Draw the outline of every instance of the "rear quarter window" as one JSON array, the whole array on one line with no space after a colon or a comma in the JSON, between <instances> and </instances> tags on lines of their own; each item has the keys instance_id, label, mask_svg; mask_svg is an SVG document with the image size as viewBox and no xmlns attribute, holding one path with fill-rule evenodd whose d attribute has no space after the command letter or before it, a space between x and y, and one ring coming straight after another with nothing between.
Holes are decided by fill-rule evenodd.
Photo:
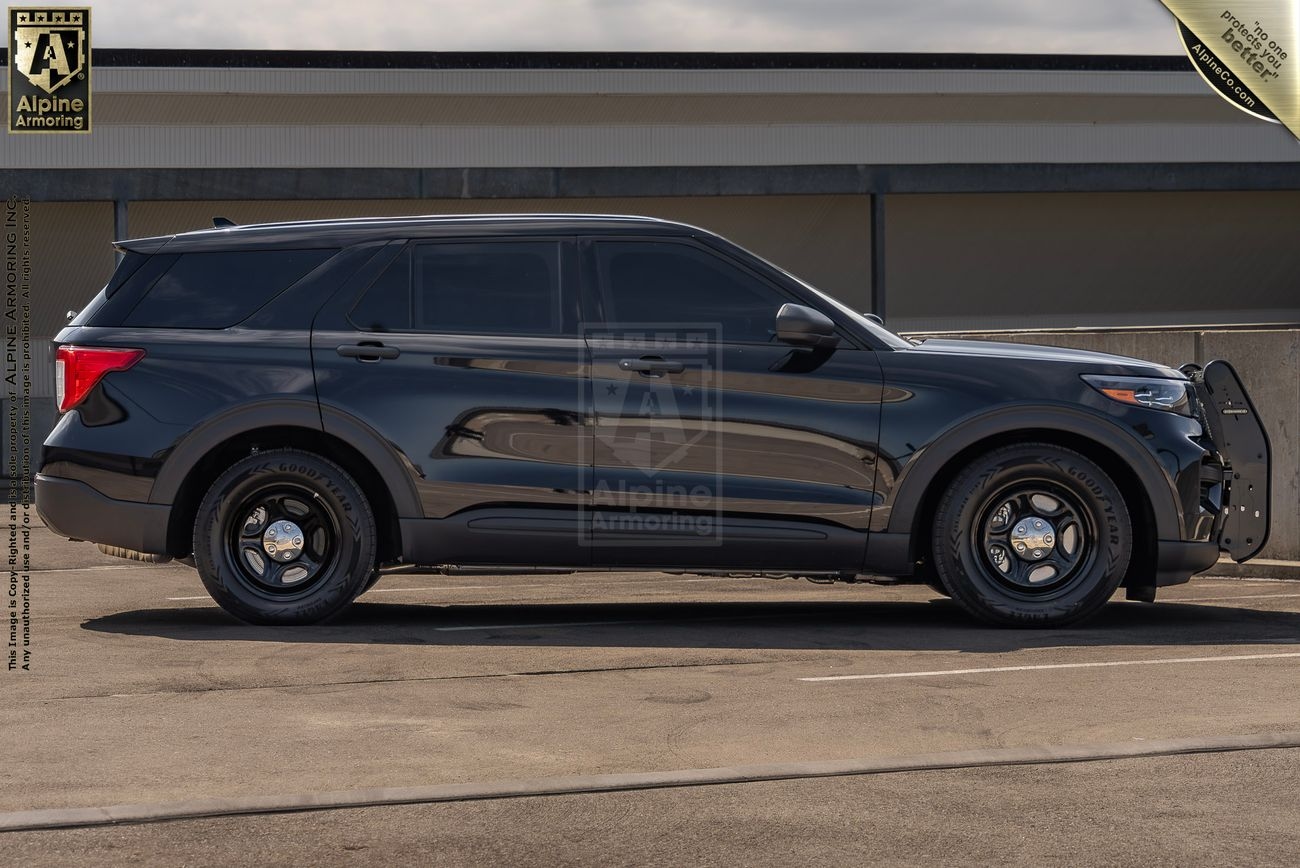
<instances>
[{"instance_id":1,"label":"rear quarter window","mask_svg":"<svg viewBox=\"0 0 1300 868\"><path fill-rule=\"evenodd\" d=\"M155 280L124 321L123 325L141 327L215 329L224 328L240 323L336 253L335 249L263 250L190 253L178 255L169 269Z\"/></svg>"}]
</instances>

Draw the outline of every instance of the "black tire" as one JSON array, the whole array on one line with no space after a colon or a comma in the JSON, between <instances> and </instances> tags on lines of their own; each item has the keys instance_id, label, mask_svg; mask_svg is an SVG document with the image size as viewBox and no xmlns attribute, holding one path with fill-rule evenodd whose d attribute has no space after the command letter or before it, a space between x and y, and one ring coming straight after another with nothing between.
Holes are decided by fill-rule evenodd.
<instances>
[{"instance_id":1,"label":"black tire","mask_svg":"<svg viewBox=\"0 0 1300 868\"><path fill-rule=\"evenodd\" d=\"M327 459L302 451L286 449L257 453L235 463L214 482L199 506L194 529L194 558L204 586L221 607L244 622L268 625L297 625L319 623L337 615L363 591L376 571L376 530L372 509L358 485L342 468ZM300 532L285 537L286 528ZM273 556L266 547L279 546ZM285 562L270 559L283 554Z\"/></svg>"},{"instance_id":2,"label":"black tire","mask_svg":"<svg viewBox=\"0 0 1300 868\"><path fill-rule=\"evenodd\" d=\"M974 460L948 487L936 511L932 539L933 561L941 581L953 599L978 619L1001 626L1052 627L1075 623L1096 613L1112 596L1127 570L1132 548L1132 525L1124 499L1112 480L1094 462L1071 450L1050 444L1028 443L997 449Z\"/></svg>"}]
</instances>

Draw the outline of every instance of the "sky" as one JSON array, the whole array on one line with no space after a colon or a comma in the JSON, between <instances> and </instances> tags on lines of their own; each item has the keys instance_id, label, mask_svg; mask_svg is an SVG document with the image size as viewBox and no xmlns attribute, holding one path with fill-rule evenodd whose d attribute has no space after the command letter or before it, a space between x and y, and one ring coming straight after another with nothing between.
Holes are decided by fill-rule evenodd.
<instances>
[{"instance_id":1,"label":"sky","mask_svg":"<svg viewBox=\"0 0 1300 868\"><path fill-rule=\"evenodd\" d=\"M751 51L854 51L1181 54L1172 17L1157 0L762 0L380 0L87 0L60 5L91 5L95 47L394 50Z\"/></svg>"}]
</instances>

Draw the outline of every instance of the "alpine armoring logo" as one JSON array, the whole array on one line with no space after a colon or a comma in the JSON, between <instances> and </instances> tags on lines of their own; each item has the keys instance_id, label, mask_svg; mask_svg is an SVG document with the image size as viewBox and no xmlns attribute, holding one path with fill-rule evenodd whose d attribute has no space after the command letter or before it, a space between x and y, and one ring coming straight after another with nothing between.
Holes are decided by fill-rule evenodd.
<instances>
[{"instance_id":1,"label":"alpine armoring logo","mask_svg":"<svg viewBox=\"0 0 1300 868\"><path fill-rule=\"evenodd\" d=\"M9 91L9 133L29 133L90 132L90 9L84 8L51 7L47 8L10 8L8 17Z\"/></svg>"}]
</instances>

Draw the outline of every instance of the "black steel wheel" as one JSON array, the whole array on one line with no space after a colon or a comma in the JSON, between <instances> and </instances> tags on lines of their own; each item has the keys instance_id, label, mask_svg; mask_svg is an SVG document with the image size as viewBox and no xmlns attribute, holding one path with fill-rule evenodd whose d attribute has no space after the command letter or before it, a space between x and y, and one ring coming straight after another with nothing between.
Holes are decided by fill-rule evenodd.
<instances>
[{"instance_id":1,"label":"black steel wheel","mask_svg":"<svg viewBox=\"0 0 1300 868\"><path fill-rule=\"evenodd\" d=\"M1073 492L1048 480L1031 480L1013 484L986 497L973 529L986 573L1002 583L1011 592L1036 597L1056 592L1088 573L1088 569L1097 552L1097 533L1092 517Z\"/></svg>"},{"instance_id":2,"label":"black steel wheel","mask_svg":"<svg viewBox=\"0 0 1300 868\"><path fill-rule=\"evenodd\" d=\"M1071 450L1048 444L1022 444L996 450L976 459L952 481L937 508L932 538L933 560L939 576L953 598L974 615L992 623L1015 626L1055 626L1075 622L1095 613L1113 595L1127 568L1132 546L1132 528L1124 499L1110 478L1092 461Z\"/></svg>"},{"instance_id":3,"label":"black steel wheel","mask_svg":"<svg viewBox=\"0 0 1300 868\"><path fill-rule=\"evenodd\" d=\"M212 486L198 509L194 534L195 561L204 584L216 602L237 618L251 623L280 625L318 623L338 613L366 588L375 574L376 533L372 511L359 487L341 467L319 456L294 450L275 450L249 456L229 468Z\"/></svg>"}]
</instances>

